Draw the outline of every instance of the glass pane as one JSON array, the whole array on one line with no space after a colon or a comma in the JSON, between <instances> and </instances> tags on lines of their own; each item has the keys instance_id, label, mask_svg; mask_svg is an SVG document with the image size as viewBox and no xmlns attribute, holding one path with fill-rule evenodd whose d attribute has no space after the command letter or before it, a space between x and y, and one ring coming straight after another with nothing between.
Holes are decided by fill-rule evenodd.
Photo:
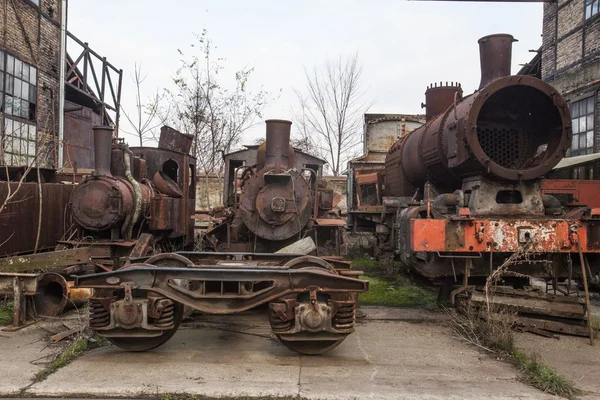
<instances>
[{"instance_id":1,"label":"glass pane","mask_svg":"<svg viewBox=\"0 0 600 400\"><path fill-rule=\"evenodd\" d=\"M34 104L36 104L37 100L36 95L36 86L32 84L30 84L29 87L29 93L28 97L30 102Z\"/></svg>"},{"instance_id":2,"label":"glass pane","mask_svg":"<svg viewBox=\"0 0 600 400\"><path fill-rule=\"evenodd\" d=\"M4 108L4 93L0 92L0 114L1 112Z\"/></svg>"},{"instance_id":3,"label":"glass pane","mask_svg":"<svg viewBox=\"0 0 600 400\"><path fill-rule=\"evenodd\" d=\"M592 8L591 15L594 15L598 13L598 5L599 7L598 1L597 1L593 3Z\"/></svg>"},{"instance_id":4,"label":"glass pane","mask_svg":"<svg viewBox=\"0 0 600 400\"><path fill-rule=\"evenodd\" d=\"M34 125L29 125L29 140L36 141L36 126Z\"/></svg>"},{"instance_id":5,"label":"glass pane","mask_svg":"<svg viewBox=\"0 0 600 400\"><path fill-rule=\"evenodd\" d=\"M5 113L9 115L12 115L13 113L13 97L11 96L6 96L5 107Z\"/></svg>"},{"instance_id":6,"label":"glass pane","mask_svg":"<svg viewBox=\"0 0 600 400\"><path fill-rule=\"evenodd\" d=\"M21 116L21 103L20 99L16 98L13 98L12 111L12 115L19 116Z\"/></svg>"},{"instance_id":7,"label":"glass pane","mask_svg":"<svg viewBox=\"0 0 600 400\"><path fill-rule=\"evenodd\" d=\"M585 134L581 134L580 136L579 134L579 148L582 149L586 147L586 136Z\"/></svg>"},{"instance_id":8,"label":"glass pane","mask_svg":"<svg viewBox=\"0 0 600 400\"><path fill-rule=\"evenodd\" d=\"M587 5L589 6L586 6L585 13L585 19L587 19L591 17L591 5Z\"/></svg>"},{"instance_id":9,"label":"glass pane","mask_svg":"<svg viewBox=\"0 0 600 400\"><path fill-rule=\"evenodd\" d=\"M587 140L586 141L586 147L591 148L593 148L594 144L594 135L592 131L588 131L586 135Z\"/></svg>"},{"instance_id":10,"label":"glass pane","mask_svg":"<svg viewBox=\"0 0 600 400\"><path fill-rule=\"evenodd\" d=\"M5 120L6 128L5 126L6 130L5 131L7 135L12 133L13 127L13 121L11 119L7 119Z\"/></svg>"},{"instance_id":11,"label":"glass pane","mask_svg":"<svg viewBox=\"0 0 600 400\"><path fill-rule=\"evenodd\" d=\"M37 69L34 67L30 67L30 82L36 84L37 76Z\"/></svg>"},{"instance_id":12,"label":"glass pane","mask_svg":"<svg viewBox=\"0 0 600 400\"><path fill-rule=\"evenodd\" d=\"M573 125L572 129L574 134L580 133L579 132L579 120L578 118L574 118L572 121L572 125Z\"/></svg>"},{"instance_id":13,"label":"glass pane","mask_svg":"<svg viewBox=\"0 0 600 400\"><path fill-rule=\"evenodd\" d=\"M590 114L594 112L594 97L591 97L587 99L587 113Z\"/></svg>"},{"instance_id":14,"label":"glass pane","mask_svg":"<svg viewBox=\"0 0 600 400\"><path fill-rule=\"evenodd\" d=\"M20 78L22 77L22 72L23 64L20 60L16 59L15 60L14 69L14 73L15 77Z\"/></svg>"},{"instance_id":15,"label":"glass pane","mask_svg":"<svg viewBox=\"0 0 600 400\"><path fill-rule=\"evenodd\" d=\"M572 140L572 148L573 150L577 150L579 148L578 141L578 135L573 135Z\"/></svg>"},{"instance_id":16,"label":"glass pane","mask_svg":"<svg viewBox=\"0 0 600 400\"><path fill-rule=\"evenodd\" d=\"M14 97L19 98L21 98L22 94L21 89L22 85L21 84L22 81L19 79L15 78L14 80L13 93Z\"/></svg>"},{"instance_id":17,"label":"glass pane","mask_svg":"<svg viewBox=\"0 0 600 400\"><path fill-rule=\"evenodd\" d=\"M27 154L30 156L35 156L36 152L36 145L35 141L32 140L28 142L28 150Z\"/></svg>"},{"instance_id":18,"label":"glass pane","mask_svg":"<svg viewBox=\"0 0 600 400\"><path fill-rule=\"evenodd\" d=\"M594 126L594 115L592 114L588 114L586 118L587 122L587 126L588 130L593 130Z\"/></svg>"},{"instance_id":19,"label":"glass pane","mask_svg":"<svg viewBox=\"0 0 600 400\"><path fill-rule=\"evenodd\" d=\"M20 117L28 119L29 117L29 103L25 100L21 100L21 112Z\"/></svg>"},{"instance_id":20,"label":"glass pane","mask_svg":"<svg viewBox=\"0 0 600 400\"><path fill-rule=\"evenodd\" d=\"M584 116L583 116L579 118L579 130L580 132L584 132L587 131L586 117Z\"/></svg>"},{"instance_id":21,"label":"glass pane","mask_svg":"<svg viewBox=\"0 0 600 400\"><path fill-rule=\"evenodd\" d=\"M2 72L0 72L0 91L3 92L4 90L4 73Z\"/></svg>"},{"instance_id":22,"label":"glass pane","mask_svg":"<svg viewBox=\"0 0 600 400\"><path fill-rule=\"evenodd\" d=\"M6 93L12 95L13 93L14 81L14 77L10 75L7 75L6 78Z\"/></svg>"},{"instance_id":23,"label":"glass pane","mask_svg":"<svg viewBox=\"0 0 600 400\"><path fill-rule=\"evenodd\" d=\"M10 74L14 74L14 62L15 60L13 56L7 55L7 67L6 72Z\"/></svg>"},{"instance_id":24,"label":"glass pane","mask_svg":"<svg viewBox=\"0 0 600 400\"><path fill-rule=\"evenodd\" d=\"M4 69L4 63L5 59L4 52L1 52L0 50L0 71L3 71Z\"/></svg>"},{"instance_id":25,"label":"glass pane","mask_svg":"<svg viewBox=\"0 0 600 400\"><path fill-rule=\"evenodd\" d=\"M579 117L579 102L576 102L572 104L571 109L571 113L573 118Z\"/></svg>"},{"instance_id":26,"label":"glass pane","mask_svg":"<svg viewBox=\"0 0 600 400\"><path fill-rule=\"evenodd\" d=\"M29 81L29 71L30 69L28 65L24 65L23 68L22 75L22 79L25 81Z\"/></svg>"},{"instance_id":27,"label":"glass pane","mask_svg":"<svg viewBox=\"0 0 600 400\"><path fill-rule=\"evenodd\" d=\"M27 82L23 81L22 83L21 94L22 92L21 98L25 100L29 100L29 85Z\"/></svg>"}]
</instances>

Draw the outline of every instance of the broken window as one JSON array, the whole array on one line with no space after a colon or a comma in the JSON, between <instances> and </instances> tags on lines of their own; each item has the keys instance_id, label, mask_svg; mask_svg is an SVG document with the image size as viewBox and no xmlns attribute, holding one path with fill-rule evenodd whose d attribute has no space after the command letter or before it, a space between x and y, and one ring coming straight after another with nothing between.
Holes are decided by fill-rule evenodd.
<instances>
[{"instance_id":1,"label":"broken window","mask_svg":"<svg viewBox=\"0 0 600 400\"><path fill-rule=\"evenodd\" d=\"M34 67L4 52L0 52L0 107L6 115L8 115L25 120L35 121L36 117L37 91L37 69Z\"/></svg>"},{"instance_id":2,"label":"broken window","mask_svg":"<svg viewBox=\"0 0 600 400\"><path fill-rule=\"evenodd\" d=\"M177 162L171 159L169 159L163 163L162 171L172 180L177 183L178 183L178 166Z\"/></svg>"}]
</instances>

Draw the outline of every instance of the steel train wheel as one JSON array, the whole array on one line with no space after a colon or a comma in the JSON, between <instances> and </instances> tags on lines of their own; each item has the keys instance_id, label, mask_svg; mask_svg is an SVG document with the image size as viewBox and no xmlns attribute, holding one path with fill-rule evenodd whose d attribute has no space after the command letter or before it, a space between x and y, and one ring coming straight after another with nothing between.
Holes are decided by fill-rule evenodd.
<instances>
[{"instance_id":1,"label":"steel train wheel","mask_svg":"<svg viewBox=\"0 0 600 400\"><path fill-rule=\"evenodd\" d=\"M298 341L292 340L287 340L283 339L279 334L277 337L281 343L290 349L301 354L308 355L320 355L325 353L335 348L345 340L345 337L341 339L335 340L302 340Z\"/></svg>"},{"instance_id":2,"label":"steel train wheel","mask_svg":"<svg viewBox=\"0 0 600 400\"><path fill-rule=\"evenodd\" d=\"M183 318L183 305L175 302L174 326L173 328L163 331L162 335L154 337L107 337L108 341L125 351L140 352L150 350L158 347L167 342L176 332Z\"/></svg>"},{"instance_id":3,"label":"steel train wheel","mask_svg":"<svg viewBox=\"0 0 600 400\"><path fill-rule=\"evenodd\" d=\"M321 355L333 349L343 342L347 335L340 339L330 340L326 339L318 340L322 333L316 332L311 334L315 340L290 340L283 337L283 335L275 334L279 341L288 348L298 353L306 355ZM305 269L309 270L313 269L329 271L329 273L337 275L338 273L333 266L321 258L312 256L302 256L291 260L285 265L291 269ZM275 326L273 321L271 321L271 326L275 331L282 326ZM289 324L293 323L290 320Z\"/></svg>"}]
</instances>

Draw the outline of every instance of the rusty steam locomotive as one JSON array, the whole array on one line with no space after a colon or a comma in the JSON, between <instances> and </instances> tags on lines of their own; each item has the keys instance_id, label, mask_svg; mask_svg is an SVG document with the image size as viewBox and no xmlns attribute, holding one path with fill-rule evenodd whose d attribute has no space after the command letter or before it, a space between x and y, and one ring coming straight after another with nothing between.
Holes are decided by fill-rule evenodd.
<instances>
[{"instance_id":1,"label":"rusty steam locomotive","mask_svg":"<svg viewBox=\"0 0 600 400\"><path fill-rule=\"evenodd\" d=\"M195 207L195 158L188 155L192 141L190 137L168 127L162 127L158 148L144 147L130 147L113 138L113 129L109 127L95 127L94 132L95 158L95 172L72 190L69 203L70 215L77 229L74 239L60 242L63 247L89 245L91 255L105 266L119 267L121 258L127 256L140 256L172 249L182 250L194 244L194 226L192 218Z\"/></svg>"},{"instance_id":2,"label":"rusty steam locomotive","mask_svg":"<svg viewBox=\"0 0 600 400\"><path fill-rule=\"evenodd\" d=\"M233 185L233 204L228 208L217 210L215 218L219 223L208 231L204 237L206 249L218 251L274 252L307 236L312 238L316 246L317 255L340 255L343 251L343 233L346 221L330 213L333 207L333 190L328 188L325 181L318 179L317 171L307 167L297 170L294 166L295 151L290 144L290 134L291 122L283 120L266 120L266 139L257 150L256 164L243 165L234 170L232 182L225 181L224 186Z\"/></svg>"},{"instance_id":3,"label":"rusty steam locomotive","mask_svg":"<svg viewBox=\"0 0 600 400\"><path fill-rule=\"evenodd\" d=\"M550 85L532 76L510 76L511 51L513 36L500 33L479 39L482 75L479 90L463 98L461 86L432 86L427 93L427 124L400 139L390 148L385 161L385 187L384 210L377 231L380 253L389 260L395 256L415 271L429 278L456 280L457 275L465 276L462 291L468 283L488 276L496 269L503 265L502 277L508 280L534 276L552 280L555 289L560 280L578 276L580 263L584 263L592 281L598 283L598 254L600 250L600 210L581 205L569 206L560 202L558 197L542 194L541 180L565 155L571 144L572 135L569 109L563 97Z\"/></svg>"},{"instance_id":4,"label":"rusty steam locomotive","mask_svg":"<svg viewBox=\"0 0 600 400\"><path fill-rule=\"evenodd\" d=\"M143 232L162 240L177 239L184 245L191 236L194 159L186 151L174 152L166 148L174 143L165 137L158 149L132 149L134 157L124 145L113 144L112 154L106 152L110 147L112 134L111 130L97 129L96 134L97 167L94 175L81 184L72 194L73 216L80 226L113 247L120 241L133 245L132 255L120 259L116 269L76 277L76 286L95 289L95 295L90 301L90 327L123 349L137 351L152 349L166 342L177 330L185 308L216 314L237 313L266 303L272 330L283 344L300 353L321 354L340 344L354 329L357 294L368 289L368 282L357 278L362 272L351 270L351 264L335 258L249 252L181 252L149 255L139 249L144 245ZM304 178L301 173L290 168L293 151L289 145L290 121L267 120L267 141L259 155L260 168L247 168L239 206L230 225L226 223L227 244L252 234L253 247L246 250L263 249L271 242L280 243L307 233L313 216L319 215L319 204L313 199L321 199L314 177ZM145 170L154 176L153 180L142 180Z\"/></svg>"}]
</instances>

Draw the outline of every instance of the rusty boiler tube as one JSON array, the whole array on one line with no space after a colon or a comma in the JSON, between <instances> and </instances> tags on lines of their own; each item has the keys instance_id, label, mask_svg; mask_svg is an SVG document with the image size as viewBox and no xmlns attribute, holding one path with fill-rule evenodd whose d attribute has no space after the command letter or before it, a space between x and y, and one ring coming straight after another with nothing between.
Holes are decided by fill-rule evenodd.
<instances>
[{"instance_id":1,"label":"rusty boiler tube","mask_svg":"<svg viewBox=\"0 0 600 400\"><path fill-rule=\"evenodd\" d=\"M514 39L508 34L486 36L479 41L481 50L482 82L484 86L472 95L456 100L448 109L408 135L398 140L388 151L385 164L385 186L387 196L412 197L428 181L434 184L438 190L453 191L460 188L465 177L479 175L510 181L517 181L537 179L550 171L564 156L570 145L572 135L569 110L565 100L552 86L532 76L505 76L510 70L510 47Z\"/></svg>"},{"instance_id":2,"label":"rusty boiler tube","mask_svg":"<svg viewBox=\"0 0 600 400\"><path fill-rule=\"evenodd\" d=\"M290 165L290 136L292 121L272 119L266 121L265 166L269 166L287 169Z\"/></svg>"},{"instance_id":3,"label":"rusty boiler tube","mask_svg":"<svg viewBox=\"0 0 600 400\"><path fill-rule=\"evenodd\" d=\"M94 141L94 154L95 158L94 162L95 168L94 175L99 176L103 175L108 176L112 176L110 169L113 128L106 126L97 126L93 127Z\"/></svg>"}]
</instances>

